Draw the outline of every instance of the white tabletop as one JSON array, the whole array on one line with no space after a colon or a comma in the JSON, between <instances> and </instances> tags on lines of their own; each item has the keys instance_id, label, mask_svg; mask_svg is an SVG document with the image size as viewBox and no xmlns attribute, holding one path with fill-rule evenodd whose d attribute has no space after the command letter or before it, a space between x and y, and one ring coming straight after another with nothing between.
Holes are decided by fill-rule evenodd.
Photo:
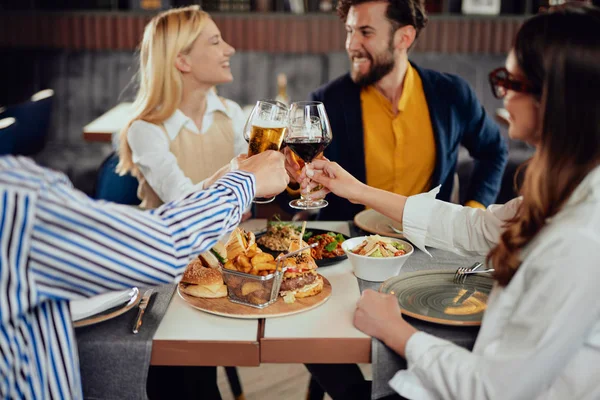
<instances>
[{"instance_id":1,"label":"white tabletop","mask_svg":"<svg viewBox=\"0 0 600 400\"><path fill-rule=\"evenodd\" d=\"M241 319L227 318L210 314L193 308L183 301L176 292L154 336L154 340L189 341L245 341L252 342L257 340L258 323L258 319Z\"/></svg>"},{"instance_id":2,"label":"white tabletop","mask_svg":"<svg viewBox=\"0 0 600 400\"><path fill-rule=\"evenodd\" d=\"M350 262L346 260L336 265L320 268L318 272L329 280L332 286L332 294L327 302L313 310L290 316L265 319L262 333L260 321L256 319L248 320L228 318L213 315L194 309L175 294L154 336L153 342L152 365L256 365L260 362L368 362L370 343L369 338L354 327L352 321L355 305L360 295L357 279L353 274ZM347 222L309 222L307 228L324 229L349 234ZM250 220L241 225L245 230L257 231L266 228L266 220ZM290 344L305 343L312 351L298 352Z\"/></svg>"},{"instance_id":3,"label":"white tabletop","mask_svg":"<svg viewBox=\"0 0 600 400\"><path fill-rule=\"evenodd\" d=\"M119 132L128 122L132 115L132 103L128 102L124 102L119 104L85 126L83 129L84 138L89 141L98 141L111 142L112 134Z\"/></svg>"},{"instance_id":4,"label":"white tabletop","mask_svg":"<svg viewBox=\"0 0 600 400\"><path fill-rule=\"evenodd\" d=\"M263 338L261 340L261 362L302 362L307 363L368 362L370 354L370 338L353 326L353 317L357 301L360 296L359 286L349 261L345 260L335 265L319 268L318 272L329 280L332 286L332 293L327 302L315 309L302 313L284 317L266 319ZM329 230L349 235L348 222L315 222L307 222L307 230L311 228Z\"/></svg>"},{"instance_id":5,"label":"white tabletop","mask_svg":"<svg viewBox=\"0 0 600 400\"><path fill-rule=\"evenodd\" d=\"M352 272L352 268L348 259L337 264L318 269L318 273L327 278L332 286L332 294L325 304L308 312L280 318L268 319L265 325L264 338L358 338L367 337L363 333L354 328L352 321L353 315L360 292L357 280ZM307 222L307 231L311 228L330 230L348 235L349 231L347 222ZM324 325L322 321L328 321Z\"/></svg>"},{"instance_id":6,"label":"white tabletop","mask_svg":"<svg viewBox=\"0 0 600 400\"><path fill-rule=\"evenodd\" d=\"M259 319L242 319L228 318L214 315L195 309L182 300L176 291L153 338L152 365L259 365ZM262 221L263 227L267 222Z\"/></svg>"}]
</instances>

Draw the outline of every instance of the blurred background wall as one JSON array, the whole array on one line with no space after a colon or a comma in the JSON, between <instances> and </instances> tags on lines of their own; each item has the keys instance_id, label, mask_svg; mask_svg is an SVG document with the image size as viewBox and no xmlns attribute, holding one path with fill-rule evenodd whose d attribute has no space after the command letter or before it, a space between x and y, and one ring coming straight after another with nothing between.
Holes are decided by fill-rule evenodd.
<instances>
[{"instance_id":1,"label":"blurred background wall","mask_svg":"<svg viewBox=\"0 0 600 400\"><path fill-rule=\"evenodd\" d=\"M197 3L212 14L225 39L238 50L231 63L235 82L218 88L219 94L238 102L243 108L261 98L274 98L278 92L276 76L283 72L287 77L287 93L292 101L306 99L311 90L348 71L348 63L344 48L345 28L333 11L335 4L330 0L212 0L200 1L170 0L0 0L0 106L21 103L39 90L50 88L55 91L51 127L46 148L34 157L41 163L66 172L78 187L89 194L93 192L95 171L111 149L111 145L85 142L81 131L84 126L119 103L132 100L135 92L136 49L145 25L157 11L170 7ZM502 104L491 95L487 79L488 72L502 64L521 21L547 3L535 0L426 0L430 21L409 58L421 66L459 75L469 82L491 116ZM479 2L498 6L490 15L463 14L465 5ZM522 145L511 143L511 148L522 149Z\"/></svg>"}]
</instances>

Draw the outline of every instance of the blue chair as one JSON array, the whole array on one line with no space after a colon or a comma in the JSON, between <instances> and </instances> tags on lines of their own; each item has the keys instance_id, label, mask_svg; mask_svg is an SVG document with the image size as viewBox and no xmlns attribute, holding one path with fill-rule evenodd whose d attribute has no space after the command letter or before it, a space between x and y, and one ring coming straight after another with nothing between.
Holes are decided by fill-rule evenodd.
<instances>
[{"instance_id":1,"label":"blue chair","mask_svg":"<svg viewBox=\"0 0 600 400\"><path fill-rule=\"evenodd\" d=\"M121 204L134 205L138 205L142 202L137 196L138 180L129 174L122 176L118 175L115 170L119 160L118 155L113 151L103 162L98 170L95 194L95 198L109 201Z\"/></svg>"},{"instance_id":2,"label":"blue chair","mask_svg":"<svg viewBox=\"0 0 600 400\"><path fill-rule=\"evenodd\" d=\"M18 125L14 118L4 118L0 120L0 156L5 155L14 154L14 151L16 139L16 132Z\"/></svg>"},{"instance_id":3,"label":"blue chair","mask_svg":"<svg viewBox=\"0 0 600 400\"><path fill-rule=\"evenodd\" d=\"M18 122L18 126L16 130L15 146L12 154L31 156L40 152L46 144L51 123L52 106L54 97L54 91L50 89L46 89L35 94L27 102L7 107L0 112L0 119L10 117L15 118Z\"/></svg>"}]
</instances>

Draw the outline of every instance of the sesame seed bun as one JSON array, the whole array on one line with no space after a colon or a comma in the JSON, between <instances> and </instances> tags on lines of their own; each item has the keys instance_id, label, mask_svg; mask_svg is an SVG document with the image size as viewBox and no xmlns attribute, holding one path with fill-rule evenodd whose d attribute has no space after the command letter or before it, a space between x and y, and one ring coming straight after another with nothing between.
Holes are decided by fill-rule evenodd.
<instances>
[{"instance_id":1,"label":"sesame seed bun","mask_svg":"<svg viewBox=\"0 0 600 400\"><path fill-rule=\"evenodd\" d=\"M188 265L181 280L180 287L183 292L196 297L215 298L227 296L227 288L224 284L221 272L217 269L204 267L200 259L193 259Z\"/></svg>"}]
</instances>

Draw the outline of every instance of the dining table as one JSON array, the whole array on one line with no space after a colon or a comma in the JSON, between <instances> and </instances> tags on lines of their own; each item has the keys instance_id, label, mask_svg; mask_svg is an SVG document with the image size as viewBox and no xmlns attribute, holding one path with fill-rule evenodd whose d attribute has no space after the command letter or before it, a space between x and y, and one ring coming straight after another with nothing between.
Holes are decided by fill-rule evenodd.
<instances>
[{"instance_id":1,"label":"dining table","mask_svg":"<svg viewBox=\"0 0 600 400\"><path fill-rule=\"evenodd\" d=\"M130 332L136 312L132 310L114 319L76 330L81 363L84 395L93 391L95 395L104 390L99 382L133 371L139 371L134 389L130 380L122 379L109 390L114 393L126 393L145 388L148 365L177 366L258 366L263 363L351 363L390 362L390 357L378 343L354 327L353 315L362 291L368 289L378 290L382 282L365 282L354 275L350 261L346 259L335 264L319 268L318 272L331 283L332 291L328 300L318 307L305 312L274 318L239 319L210 314L191 307L178 293L174 285L165 285L151 302L147 312L150 316L141 327L142 339ZM431 256L416 249L401 269L400 274L423 269L451 269L471 265L474 259L462 257L448 252L431 249ZM407 317L408 321L417 328L470 349L478 333L478 328L440 325ZM309 221L306 229L324 229L354 237L366 234L349 221ZM116 354L115 348L122 349L124 356L113 362L111 369L107 372L105 363L99 364L95 360L97 354ZM266 219L251 219L241 224L242 228L251 231L263 231L267 223ZM387 375L377 378L385 390ZM132 355L136 352L144 356L125 356L128 350ZM387 370L402 367L392 364ZM374 390L379 386L374 381Z\"/></svg>"},{"instance_id":2,"label":"dining table","mask_svg":"<svg viewBox=\"0 0 600 400\"><path fill-rule=\"evenodd\" d=\"M118 104L95 119L83 127L83 137L85 141L92 142L96 142L111 143L113 140L113 136L117 134L129 121L133 114L133 103L129 102L123 102Z\"/></svg>"}]
</instances>

